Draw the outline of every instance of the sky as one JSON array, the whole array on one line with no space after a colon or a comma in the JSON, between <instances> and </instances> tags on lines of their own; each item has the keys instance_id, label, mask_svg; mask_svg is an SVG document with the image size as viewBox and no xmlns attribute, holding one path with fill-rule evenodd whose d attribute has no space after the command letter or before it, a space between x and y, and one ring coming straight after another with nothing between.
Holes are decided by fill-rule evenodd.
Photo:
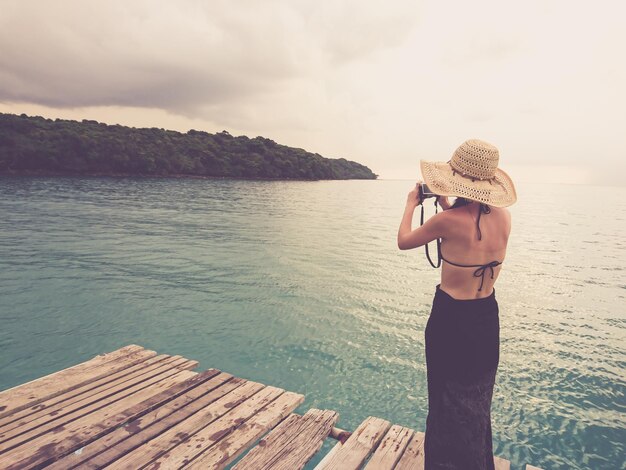
<instances>
[{"instance_id":1,"label":"sky","mask_svg":"<svg viewBox=\"0 0 626 470\"><path fill-rule=\"evenodd\" d=\"M229 131L232 135L262 136L332 158L342 157L365 164L384 179L419 179L419 159L445 161L464 140L478 137L499 147L501 167L517 181L554 181L563 183L626 185L626 1L536 0L519 1L463 0L336 0L327 2L298 0L233 1L89 0L0 0L0 112L79 120L89 119L138 127L159 127L178 130Z\"/></svg>"}]
</instances>

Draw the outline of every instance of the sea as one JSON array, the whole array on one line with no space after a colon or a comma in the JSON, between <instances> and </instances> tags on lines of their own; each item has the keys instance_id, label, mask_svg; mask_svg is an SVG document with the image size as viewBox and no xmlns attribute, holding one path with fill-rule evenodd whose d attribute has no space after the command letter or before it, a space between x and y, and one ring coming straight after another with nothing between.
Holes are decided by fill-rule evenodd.
<instances>
[{"instance_id":1,"label":"sea","mask_svg":"<svg viewBox=\"0 0 626 470\"><path fill-rule=\"evenodd\" d=\"M38 177L0 177L0 389L8 388L130 344L200 361L198 370L213 368L307 396L296 412L303 413L310 408L332 409L340 413L336 427L352 431L368 416L376 416L423 432L428 412L424 333L440 272L428 265L422 248L399 251L396 236L407 194L415 182L394 180L302 181L264 181L164 178ZM500 359L492 405L493 454L511 460L511 469L520 470L528 463L544 469L626 469L626 187L536 184L518 185L518 202L511 207L513 226L507 254L495 291L500 307ZM329 438L307 468L312 468L336 441Z\"/></svg>"}]
</instances>

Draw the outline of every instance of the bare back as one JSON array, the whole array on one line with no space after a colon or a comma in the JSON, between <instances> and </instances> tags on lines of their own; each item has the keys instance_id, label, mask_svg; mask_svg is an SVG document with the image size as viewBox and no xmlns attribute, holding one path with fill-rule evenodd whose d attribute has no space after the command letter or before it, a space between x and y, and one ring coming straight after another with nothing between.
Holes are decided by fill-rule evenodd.
<instances>
[{"instance_id":1,"label":"bare back","mask_svg":"<svg viewBox=\"0 0 626 470\"><path fill-rule=\"evenodd\" d=\"M445 226L444 234L441 245L441 251L444 258L458 264L469 265L485 265L494 261L503 262L506 254L506 250L511 227L511 218L508 209L491 207L491 212L481 214L479 227L481 234L480 241L478 235L477 224L480 208L479 204L473 203L468 205L446 211ZM459 267L444 261L442 265L441 282L440 288L454 298L459 299L474 299L490 296L501 269L501 264L487 269L483 277L479 276L475 267ZM478 289L482 281L483 285L480 291ZM490 274L493 268L493 280Z\"/></svg>"}]
</instances>

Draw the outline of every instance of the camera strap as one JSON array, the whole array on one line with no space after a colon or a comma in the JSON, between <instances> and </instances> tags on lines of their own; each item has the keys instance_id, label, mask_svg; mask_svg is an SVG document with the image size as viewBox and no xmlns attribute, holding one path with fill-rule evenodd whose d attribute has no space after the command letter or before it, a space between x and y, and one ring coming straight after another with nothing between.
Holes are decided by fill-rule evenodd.
<instances>
[{"instance_id":1,"label":"camera strap","mask_svg":"<svg viewBox=\"0 0 626 470\"><path fill-rule=\"evenodd\" d=\"M428 243L424 245L425 247L425 253L427 258L429 262L433 268L439 268L442 262L441 257L441 253L440 249L441 243L441 239L437 237L436 241L437 251L437 264L433 263L429 253L429 248ZM424 222L424 205L422 199L421 209L420 222L420 226L422 226ZM435 210L435 214L439 213L438 212L438 203L436 198L434 202Z\"/></svg>"}]
</instances>

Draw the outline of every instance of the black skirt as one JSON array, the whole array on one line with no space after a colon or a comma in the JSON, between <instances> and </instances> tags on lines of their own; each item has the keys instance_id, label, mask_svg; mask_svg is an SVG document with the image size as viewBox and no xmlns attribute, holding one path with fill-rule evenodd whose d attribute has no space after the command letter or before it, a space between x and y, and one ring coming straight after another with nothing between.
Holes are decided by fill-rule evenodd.
<instances>
[{"instance_id":1,"label":"black skirt","mask_svg":"<svg viewBox=\"0 0 626 470\"><path fill-rule=\"evenodd\" d=\"M425 434L425 470L441 469L494 470L490 410L497 369L499 362L499 312L494 290L490 296L482 299L462 300L455 299L440 289L438 284L425 332L428 391L428 412Z\"/></svg>"}]
</instances>

